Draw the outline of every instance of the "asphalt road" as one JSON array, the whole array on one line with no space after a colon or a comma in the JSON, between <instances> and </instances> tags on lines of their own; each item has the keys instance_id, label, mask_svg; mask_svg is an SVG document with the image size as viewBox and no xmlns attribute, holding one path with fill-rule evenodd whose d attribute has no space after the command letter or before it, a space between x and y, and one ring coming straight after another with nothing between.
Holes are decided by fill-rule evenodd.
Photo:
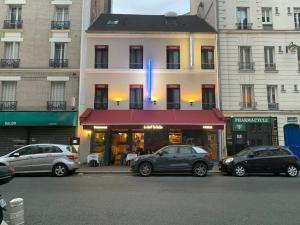
<instances>
[{"instance_id":1,"label":"asphalt road","mask_svg":"<svg viewBox=\"0 0 300 225\"><path fill-rule=\"evenodd\" d=\"M28 177L17 177L10 183L0 187L0 192L6 200L21 196L25 201L25 213L26 225L170 225L276 225L300 225L300 178L294 178L266 176L254 176L242 178L214 175L203 178L188 176L154 176L147 178L128 175L101 175L78 175L62 178L56 178L48 176Z\"/></svg>"}]
</instances>

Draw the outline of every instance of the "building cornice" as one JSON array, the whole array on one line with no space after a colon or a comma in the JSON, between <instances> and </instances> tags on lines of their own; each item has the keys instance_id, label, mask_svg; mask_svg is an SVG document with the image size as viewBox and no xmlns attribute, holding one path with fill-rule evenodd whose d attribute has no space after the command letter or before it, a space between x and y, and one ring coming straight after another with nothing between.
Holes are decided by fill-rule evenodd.
<instances>
[{"instance_id":1,"label":"building cornice","mask_svg":"<svg viewBox=\"0 0 300 225\"><path fill-rule=\"evenodd\" d=\"M11 73L18 72L45 72L54 73L58 73L63 72L61 73L70 72L78 72L80 71L79 67L78 69L49 69L51 68L47 69L38 69L30 68L26 69L22 68L13 69L9 68L4 68L6 69L0 69L0 73L4 72L8 73L7 72Z\"/></svg>"},{"instance_id":2,"label":"building cornice","mask_svg":"<svg viewBox=\"0 0 300 225\"><path fill-rule=\"evenodd\" d=\"M186 38L190 38L190 33L152 33L154 32L148 33L127 33L112 32L108 33L86 33L87 38L160 38L169 39ZM216 39L216 35L218 34L212 33L194 33L194 38L205 38Z\"/></svg>"},{"instance_id":3,"label":"building cornice","mask_svg":"<svg viewBox=\"0 0 300 225\"><path fill-rule=\"evenodd\" d=\"M300 30L257 30L259 29L253 30L245 30L227 29L221 29L220 28L219 33L240 34L282 34L300 34Z\"/></svg>"},{"instance_id":4,"label":"building cornice","mask_svg":"<svg viewBox=\"0 0 300 225\"><path fill-rule=\"evenodd\" d=\"M289 110L271 111L267 110L247 111L242 111L236 110L238 111L226 110L222 110L222 111L225 115L226 116L231 115L229 114L240 115L251 116L255 115L259 116L259 115L263 114L267 116L276 115L290 115L288 114L295 115L300 115L300 110Z\"/></svg>"}]
</instances>

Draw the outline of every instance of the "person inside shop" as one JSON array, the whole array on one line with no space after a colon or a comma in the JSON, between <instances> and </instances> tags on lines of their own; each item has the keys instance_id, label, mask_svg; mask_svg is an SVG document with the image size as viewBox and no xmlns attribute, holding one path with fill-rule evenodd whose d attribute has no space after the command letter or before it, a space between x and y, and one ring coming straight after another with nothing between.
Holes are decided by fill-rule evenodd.
<instances>
[{"instance_id":1,"label":"person inside shop","mask_svg":"<svg viewBox=\"0 0 300 225\"><path fill-rule=\"evenodd\" d=\"M144 149L142 148L138 148L138 155L145 155Z\"/></svg>"},{"instance_id":2,"label":"person inside shop","mask_svg":"<svg viewBox=\"0 0 300 225\"><path fill-rule=\"evenodd\" d=\"M128 152L128 150L124 149L121 154L121 165L126 165L126 160Z\"/></svg>"}]
</instances>

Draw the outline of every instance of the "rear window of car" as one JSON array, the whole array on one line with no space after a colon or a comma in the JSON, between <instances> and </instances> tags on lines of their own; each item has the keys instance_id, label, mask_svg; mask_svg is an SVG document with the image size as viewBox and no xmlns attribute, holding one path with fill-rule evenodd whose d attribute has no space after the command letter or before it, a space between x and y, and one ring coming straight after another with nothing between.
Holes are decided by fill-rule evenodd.
<instances>
[{"instance_id":1,"label":"rear window of car","mask_svg":"<svg viewBox=\"0 0 300 225\"><path fill-rule=\"evenodd\" d=\"M207 151L200 147L194 146L193 149L198 153L207 153Z\"/></svg>"},{"instance_id":2,"label":"rear window of car","mask_svg":"<svg viewBox=\"0 0 300 225\"><path fill-rule=\"evenodd\" d=\"M67 150L72 153L78 153L75 147L73 146L67 146Z\"/></svg>"}]
</instances>

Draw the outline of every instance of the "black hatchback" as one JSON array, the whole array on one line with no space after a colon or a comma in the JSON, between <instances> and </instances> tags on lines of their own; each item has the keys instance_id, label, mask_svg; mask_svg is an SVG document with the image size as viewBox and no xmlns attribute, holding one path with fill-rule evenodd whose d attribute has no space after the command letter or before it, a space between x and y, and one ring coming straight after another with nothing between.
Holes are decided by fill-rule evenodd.
<instances>
[{"instance_id":1,"label":"black hatchback","mask_svg":"<svg viewBox=\"0 0 300 225\"><path fill-rule=\"evenodd\" d=\"M250 147L243 150L237 154L231 157L227 157L220 160L219 165L219 169L223 172L241 177L249 173L272 173L276 175L284 173L291 177L297 177L300 168L300 164L298 159L287 147L277 146L259 146L255 147Z\"/></svg>"},{"instance_id":2,"label":"black hatchback","mask_svg":"<svg viewBox=\"0 0 300 225\"><path fill-rule=\"evenodd\" d=\"M162 172L170 172L175 173L180 172L192 173L196 176L202 177L207 175L207 172L213 168L213 161L210 153L209 153L200 147L188 145L171 145L162 148L153 154L140 156L131 161L131 169L134 173L138 173L142 176L149 176L153 173Z\"/></svg>"}]
</instances>

